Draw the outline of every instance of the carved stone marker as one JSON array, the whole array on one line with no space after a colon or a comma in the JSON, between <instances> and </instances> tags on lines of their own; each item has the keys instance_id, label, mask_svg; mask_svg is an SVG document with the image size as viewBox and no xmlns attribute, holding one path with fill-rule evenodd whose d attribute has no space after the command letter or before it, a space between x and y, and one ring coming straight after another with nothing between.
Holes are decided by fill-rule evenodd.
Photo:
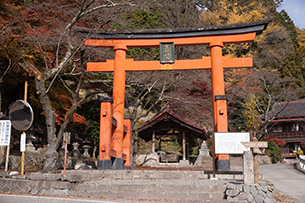
<instances>
[{"instance_id":1,"label":"carved stone marker","mask_svg":"<svg viewBox=\"0 0 305 203\"><path fill-rule=\"evenodd\" d=\"M255 184L259 184L259 179L258 162L258 154L263 154L265 150L268 146L268 142L264 141L262 141L258 142L256 137L253 137L252 140L252 142L240 142L246 147L250 147L254 155L254 167L253 165L254 172L254 180ZM253 164L253 160L252 163Z\"/></svg>"},{"instance_id":2,"label":"carved stone marker","mask_svg":"<svg viewBox=\"0 0 305 203\"><path fill-rule=\"evenodd\" d=\"M243 158L243 170L244 184L247 185L253 185L254 183L254 173L253 162L253 158L252 151L244 151Z\"/></svg>"}]
</instances>

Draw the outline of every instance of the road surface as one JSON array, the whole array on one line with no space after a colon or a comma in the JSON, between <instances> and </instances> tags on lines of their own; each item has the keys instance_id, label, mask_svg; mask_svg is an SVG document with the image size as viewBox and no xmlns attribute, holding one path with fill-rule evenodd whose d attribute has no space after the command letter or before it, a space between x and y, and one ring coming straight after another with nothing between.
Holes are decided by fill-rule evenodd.
<instances>
[{"instance_id":1,"label":"road surface","mask_svg":"<svg viewBox=\"0 0 305 203\"><path fill-rule=\"evenodd\" d=\"M285 195L288 195L297 199L301 202L305 202L305 188L304 190L305 182L305 174L301 172L296 169L295 168L293 164L269 164L265 165L260 165L259 168L259 173L263 175L264 179L268 180L275 185L275 190Z\"/></svg>"},{"instance_id":2,"label":"road surface","mask_svg":"<svg viewBox=\"0 0 305 203\"><path fill-rule=\"evenodd\" d=\"M84 198L76 197L61 197L45 196L25 195L21 194L19 195L13 194L0 194L0 203L149 203L189 203L196 202L198 203L198 201L178 200L160 200L136 199L132 200L128 199L118 199L108 200L91 198L87 198L83 197ZM202 201L202 203L218 203L227 202L224 200L225 201L206 200L207 201Z\"/></svg>"},{"instance_id":3,"label":"road surface","mask_svg":"<svg viewBox=\"0 0 305 203\"><path fill-rule=\"evenodd\" d=\"M0 194L0 203L117 203L120 201L110 201L93 199L75 198L68 198L70 197L64 198L54 197L42 196L22 195L18 195L8 194L10 195L4 194Z\"/></svg>"}]
</instances>

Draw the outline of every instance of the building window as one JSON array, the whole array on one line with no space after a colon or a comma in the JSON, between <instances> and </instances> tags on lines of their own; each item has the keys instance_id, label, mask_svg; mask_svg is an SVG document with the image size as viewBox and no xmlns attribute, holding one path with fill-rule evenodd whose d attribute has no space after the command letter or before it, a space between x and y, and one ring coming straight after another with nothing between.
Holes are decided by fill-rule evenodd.
<instances>
[{"instance_id":1,"label":"building window","mask_svg":"<svg viewBox=\"0 0 305 203\"><path fill-rule=\"evenodd\" d=\"M299 131L299 125L298 124L294 124L291 126L291 130L292 132Z\"/></svg>"},{"instance_id":2,"label":"building window","mask_svg":"<svg viewBox=\"0 0 305 203\"><path fill-rule=\"evenodd\" d=\"M279 125L275 125L274 127L273 125L273 132L283 132L282 128L283 127Z\"/></svg>"}]
</instances>

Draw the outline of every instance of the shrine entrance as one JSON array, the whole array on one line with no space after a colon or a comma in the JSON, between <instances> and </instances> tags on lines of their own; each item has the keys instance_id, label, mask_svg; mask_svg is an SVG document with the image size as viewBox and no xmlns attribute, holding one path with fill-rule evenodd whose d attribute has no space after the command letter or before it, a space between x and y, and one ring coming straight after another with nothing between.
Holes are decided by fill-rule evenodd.
<instances>
[{"instance_id":1,"label":"shrine entrance","mask_svg":"<svg viewBox=\"0 0 305 203\"><path fill-rule=\"evenodd\" d=\"M211 26L199 28L171 29L128 30L114 31L98 31L90 32L89 30L80 28L76 30L78 34L86 38L85 45L88 46L113 48L115 53L114 60L108 60L105 62L87 62L87 71L107 72L114 71L113 88L113 95L112 114L117 122L117 126L112 136L112 145L118 150L114 161L116 166L123 164L122 157L122 145L124 126L124 105L125 83L125 72L128 71L185 70L204 69L211 69L213 105L213 118L214 132L228 132L227 115L227 103L225 93L223 68L243 68L252 67L252 58L232 58L229 56L222 56L222 49L225 44L250 43L254 41L256 35L261 34L271 20L265 20L247 23L230 25ZM174 60L173 55L174 55L173 46L192 46L194 45L208 45L210 49L210 57L202 57L202 59L186 60ZM133 59L126 59L126 52L128 48L147 48L149 47L160 47L161 57L161 61L133 61ZM230 170L229 155L218 155L217 165L217 170L222 171L226 171ZM120 166L118 169L124 168Z\"/></svg>"}]
</instances>

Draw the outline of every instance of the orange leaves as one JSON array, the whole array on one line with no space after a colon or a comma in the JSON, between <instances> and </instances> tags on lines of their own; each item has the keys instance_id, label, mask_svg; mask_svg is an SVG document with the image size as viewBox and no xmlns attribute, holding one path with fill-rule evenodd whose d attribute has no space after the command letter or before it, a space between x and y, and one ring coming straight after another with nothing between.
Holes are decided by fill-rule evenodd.
<instances>
[{"instance_id":1,"label":"orange leaves","mask_svg":"<svg viewBox=\"0 0 305 203\"><path fill-rule=\"evenodd\" d=\"M77 124L82 124L89 125L85 117L81 116L80 114L74 113L71 119L72 122L76 124L79 123ZM56 114L57 116L55 120L57 124L57 125L61 125L65 120L65 119L67 116L69 112L68 113L68 109L66 113L64 116L58 111L56 111Z\"/></svg>"},{"instance_id":2,"label":"orange leaves","mask_svg":"<svg viewBox=\"0 0 305 203\"><path fill-rule=\"evenodd\" d=\"M57 102L52 105L57 109L55 112L57 116L55 120L58 125L61 125L66 119L69 113L71 106L72 102L72 98L66 95L62 90L59 89L58 88L56 92L53 92L54 96L57 98ZM89 125L87 122L86 118L81 115L77 113L74 113L72 116L71 121L76 124L82 124Z\"/></svg>"},{"instance_id":3,"label":"orange leaves","mask_svg":"<svg viewBox=\"0 0 305 203\"><path fill-rule=\"evenodd\" d=\"M82 124L84 124L88 126L89 125L85 117L82 116L76 113L74 113L71 120L73 121L71 122Z\"/></svg>"},{"instance_id":4,"label":"orange leaves","mask_svg":"<svg viewBox=\"0 0 305 203\"><path fill-rule=\"evenodd\" d=\"M281 147L283 147L285 144L286 146L286 144L285 140L274 137L271 137L266 140L271 141L273 141L274 142Z\"/></svg>"}]
</instances>

